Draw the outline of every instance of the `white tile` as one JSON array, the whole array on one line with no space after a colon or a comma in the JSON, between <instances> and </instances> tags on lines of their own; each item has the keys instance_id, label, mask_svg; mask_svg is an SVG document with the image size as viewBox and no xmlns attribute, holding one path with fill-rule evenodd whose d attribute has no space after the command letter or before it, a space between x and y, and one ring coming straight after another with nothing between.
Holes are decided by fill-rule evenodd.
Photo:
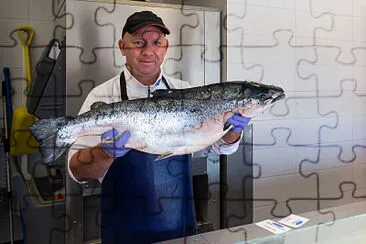
<instances>
[{"instance_id":1,"label":"white tile","mask_svg":"<svg viewBox=\"0 0 366 244\"><path fill-rule=\"evenodd\" d=\"M265 63L243 62L229 62L228 65L228 75L231 80L236 80L241 79L253 81L278 86L284 89L285 93L288 94L295 91L296 81L295 83L296 71L296 67L294 64L286 63Z\"/></svg>"},{"instance_id":2,"label":"white tile","mask_svg":"<svg viewBox=\"0 0 366 244\"><path fill-rule=\"evenodd\" d=\"M226 28L227 26L227 30L231 30L234 28L236 28L235 24L237 24L237 21L241 21L239 20L245 17L246 10L247 12L248 6L245 4L243 4L243 1L238 2L230 1L227 5L227 14L226 19L227 17L227 23Z\"/></svg>"},{"instance_id":3,"label":"white tile","mask_svg":"<svg viewBox=\"0 0 366 244\"><path fill-rule=\"evenodd\" d=\"M366 146L366 141L364 140L360 140L358 141L355 140L351 143L353 143L354 159L352 162L353 165L362 165L366 164L366 149L365 144Z\"/></svg>"},{"instance_id":4,"label":"white tile","mask_svg":"<svg viewBox=\"0 0 366 244\"><path fill-rule=\"evenodd\" d=\"M173 75L179 73L180 78L184 80L189 81L192 86L198 86L203 85L204 79L204 69L203 60L201 59L202 47L198 46L193 46L189 47L180 47L170 48L169 53L166 57L163 67L163 71L168 75Z\"/></svg>"},{"instance_id":5,"label":"white tile","mask_svg":"<svg viewBox=\"0 0 366 244\"><path fill-rule=\"evenodd\" d=\"M357 85L356 90L355 88L355 93L360 95L364 95L366 94L365 90L366 92L366 66L353 66L353 78L354 78Z\"/></svg>"},{"instance_id":6,"label":"white tile","mask_svg":"<svg viewBox=\"0 0 366 244\"><path fill-rule=\"evenodd\" d=\"M271 48L265 47L243 48L243 59L245 62L265 64L289 64L293 65L295 60L295 50L287 45L285 41L279 45L275 47Z\"/></svg>"},{"instance_id":7,"label":"white tile","mask_svg":"<svg viewBox=\"0 0 366 244\"><path fill-rule=\"evenodd\" d=\"M291 119L285 120L256 120L258 119L252 121L253 125L253 144L256 149L269 149L275 147L287 147L287 138L292 139L296 124L296 121Z\"/></svg>"},{"instance_id":8,"label":"white tile","mask_svg":"<svg viewBox=\"0 0 366 244\"><path fill-rule=\"evenodd\" d=\"M319 101L317 100L316 91L308 91L310 92L304 91L306 92L296 92L294 96L288 98L287 104L292 108L293 112L296 116L296 118L301 119L311 119L313 118L318 119L318 118L331 119L331 115L326 115L326 118L325 117L324 115L320 115L319 112L318 107ZM333 117L335 117L334 114Z\"/></svg>"},{"instance_id":9,"label":"white tile","mask_svg":"<svg viewBox=\"0 0 366 244\"><path fill-rule=\"evenodd\" d=\"M327 49L332 52L331 56L334 56L335 58L333 62L337 62L338 64L351 65L355 63L355 57L353 53L354 42L349 40L331 39L319 39L319 38L316 40L316 44L320 46L325 46L325 49ZM320 54L319 57L322 57ZM323 57L327 57L328 56L323 56Z\"/></svg>"},{"instance_id":10,"label":"white tile","mask_svg":"<svg viewBox=\"0 0 366 244\"><path fill-rule=\"evenodd\" d=\"M317 89L320 91L328 91L328 95L332 94L337 95L341 93L341 83L347 80L353 80L353 73L354 69L349 65L342 65L338 64L330 65L325 65L317 64L312 66L303 66L301 70L303 75L306 77L309 76L313 76L312 79L305 80L302 84L303 90L313 90ZM309 81L307 85L305 81ZM312 80L316 83L310 81Z\"/></svg>"},{"instance_id":11,"label":"white tile","mask_svg":"<svg viewBox=\"0 0 366 244\"><path fill-rule=\"evenodd\" d=\"M17 46L9 48L5 47L1 47L0 50L0 67L2 67L6 66L12 68L22 68L24 64L23 63L23 47L22 47L18 45Z\"/></svg>"},{"instance_id":12,"label":"white tile","mask_svg":"<svg viewBox=\"0 0 366 244\"><path fill-rule=\"evenodd\" d=\"M33 20L29 20L29 24L34 30L34 37L32 41L32 45L36 45L37 46L41 45L46 46L50 40L54 38L53 36L55 27L53 21Z\"/></svg>"},{"instance_id":13,"label":"white tile","mask_svg":"<svg viewBox=\"0 0 366 244\"><path fill-rule=\"evenodd\" d=\"M314 73L311 73L306 69L311 67L303 66L302 65L302 70L304 74L299 75L297 72L297 76L295 80L296 84L296 90L298 94L302 94L301 96L299 95L299 97L311 97L315 98L316 96L316 91L318 84L317 78ZM307 74L304 73L308 72Z\"/></svg>"},{"instance_id":14,"label":"white tile","mask_svg":"<svg viewBox=\"0 0 366 244\"><path fill-rule=\"evenodd\" d=\"M288 147L259 150L253 150L253 163L258 164L261 169L261 177L267 177L288 174L297 173L299 170L299 165L302 159L299 156L296 147L286 146Z\"/></svg>"},{"instance_id":15,"label":"white tile","mask_svg":"<svg viewBox=\"0 0 366 244\"><path fill-rule=\"evenodd\" d=\"M28 19L28 0L4 0L0 1L0 18L15 18Z\"/></svg>"},{"instance_id":16,"label":"white tile","mask_svg":"<svg viewBox=\"0 0 366 244\"><path fill-rule=\"evenodd\" d=\"M333 19L333 27L331 31L327 31L319 30L316 37L320 39L326 39L343 40L347 40L351 41L353 38L353 18L350 16L334 16Z\"/></svg>"},{"instance_id":17,"label":"white tile","mask_svg":"<svg viewBox=\"0 0 366 244\"><path fill-rule=\"evenodd\" d=\"M315 172L316 174L319 178L319 190L320 196L326 195L329 194L340 194L340 190L339 187L342 182L348 182L353 180L353 171L351 163L350 165L343 167L336 168L325 170L319 170ZM344 191L349 191L353 189L353 187L349 185L345 185L342 189Z\"/></svg>"},{"instance_id":18,"label":"white tile","mask_svg":"<svg viewBox=\"0 0 366 244\"><path fill-rule=\"evenodd\" d=\"M316 172L319 170L330 169L332 168L344 166L338 159L337 156L339 153L339 148L335 147L326 148L328 147L326 147L322 148L320 144L320 148L314 146L314 150L318 150L313 154L311 154L307 155L301 166L301 172L307 175L312 172Z\"/></svg>"},{"instance_id":19,"label":"white tile","mask_svg":"<svg viewBox=\"0 0 366 244\"><path fill-rule=\"evenodd\" d=\"M330 127L334 127L336 124L336 118L331 116L323 117L319 116L318 118L307 118L297 120L296 125L295 135L293 139L293 142L298 145L310 145L314 146L321 142L322 142L322 137L321 137L324 130L327 130L327 127L332 126Z\"/></svg>"},{"instance_id":20,"label":"white tile","mask_svg":"<svg viewBox=\"0 0 366 244\"><path fill-rule=\"evenodd\" d=\"M309 1L307 0L296 0L295 3L295 9L298 10L306 11L310 11L310 6L311 6Z\"/></svg>"},{"instance_id":21,"label":"white tile","mask_svg":"<svg viewBox=\"0 0 366 244\"><path fill-rule=\"evenodd\" d=\"M348 63L345 64L341 62L340 56L341 56L343 51L347 53L349 47L352 42L333 40L320 40L318 38L316 44L322 44L326 45L323 47L317 47L316 49L317 57L316 61L316 65L348 65ZM326 46L328 44L331 46Z\"/></svg>"},{"instance_id":22,"label":"white tile","mask_svg":"<svg viewBox=\"0 0 366 244\"><path fill-rule=\"evenodd\" d=\"M353 202L352 194L352 190L348 190L348 191L334 193L330 194L322 195L321 194L319 202L320 204L320 209L335 208L333 207L341 206L347 204L349 204Z\"/></svg>"},{"instance_id":23,"label":"white tile","mask_svg":"<svg viewBox=\"0 0 366 244\"><path fill-rule=\"evenodd\" d=\"M352 132L352 117L346 116L340 116L336 117L338 118L337 124L333 127L334 126L330 126L330 128L323 128L321 132L321 142L325 144L336 144L345 141L350 141L353 139Z\"/></svg>"},{"instance_id":24,"label":"white tile","mask_svg":"<svg viewBox=\"0 0 366 244\"><path fill-rule=\"evenodd\" d=\"M230 81L240 80L247 81L255 81L257 82L261 80L263 76L263 67L257 64L249 63L237 63L229 62L227 65L227 80Z\"/></svg>"},{"instance_id":25,"label":"white tile","mask_svg":"<svg viewBox=\"0 0 366 244\"><path fill-rule=\"evenodd\" d=\"M341 95L335 96L331 94L331 95L327 92L323 92L319 93L320 98L319 105L319 110L321 114L323 114L331 112L336 114L339 116L347 116L351 117L353 115L365 115L366 111L366 97L362 96L358 96L352 92L347 89L349 88L345 88ZM352 104L352 106L349 105Z\"/></svg>"},{"instance_id":26,"label":"white tile","mask_svg":"<svg viewBox=\"0 0 366 244\"><path fill-rule=\"evenodd\" d=\"M248 5L261 6L275 8L290 9L294 9L296 0L274 0L270 1L264 0L247 0L247 3Z\"/></svg>"},{"instance_id":27,"label":"white tile","mask_svg":"<svg viewBox=\"0 0 366 244\"><path fill-rule=\"evenodd\" d=\"M316 0L312 1L312 11L320 13L325 13L329 12L335 14L352 16L353 5L352 7L352 1L348 0Z\"/></svg>"},{"instance_id":28,"label":"white tile","mask_svg":"<svg viewBox=\"0 0 366 244\"><path fill-rule=\"evenodd\" d=\"M244 63L244 49L241 47L235 47L230 46L227 50L227 57L228 65L232 63Z\"/></svg>"},{"instance_id":29,"label":"white tile","mask_svg":"<svg viewBox=\"0 0 366 244\"><path fill-rule=\"evenodd\" d=\"M324 30L331 30L332 26L332 16L328 15L326 15L319 17L315 18L313 13L312 15L312 13L308 11L304 11L300 9L296 11L295 22L295 27L294 31L295 37L305 38L309 38L311 39L316 38L316 33L318 33L318 29ZM314 31L317 30L316 32Z\"/></svg>"},{"instance_id":30,"label":"white tile","mask_svg":"<svg viewBox=\"0 0 366 244\"><path fill-rule=\"evenodd\" d=\"M297 64L300 61L315 62L317 57L317 49L313 47L314 43L313 38L306 38L294 37L292 42L291 44L296 48L295 51L295 59Z\"/></svg>"},{"instance_id":31,"label":"white tile","mask_svg":"<svg viewBox=\"0 0 366 244\"><path fill-rule=\"evenodd\" d=\"M274 199L279 203L285 203L288 199L308 198L312 198L316 196L317 191L316 184L316 180L313 178L306 178L298 174L292 174L288 175L283 175L279 176L255 179L253 183L253 188L254 208L262 206L266 206L274 204Z\"/></svg>"},{"instance_id":32,"label":"white tile","mask_svg":"<svg viewBox=\"0 0 366 244\"><path fill-rule=\"evenodd\" d=\"M295 92L296 90L296 84L295 80L296 76L296 65L294 64L286 64L288 63L283 64L275 62L276 63L270 64L264 64L264 68L263 83L273 84L271 85L279 86L284 89L285 93Z\"/></svg>"},{"instance_id":33,"label":"white tile","mask_svg":"<svg viewBox=\"0 0 366 244\"><path fill-rule=\"evenodd\" d=\"M353 40L356 41L366 41L366 23L365 25L366 18L359 17L355 17L354 15L353 20Z\"/></svg>"},{"instance_id":34,"label":"white tile","mask_svg":"<svg viewBox=\"0 0 366 244\"><path fill-rule=\"evenodd\" d=\"M356 189L359 189L366 188L366 165L354 165L353 168L353 182L355 183Z\"/></svg>"},{"instance_id":35,"label":"white tile","mask_svg":"<svg viewBox=\"0 0 366 244\"><path fill-rule=\"evenodd\" d=\"M241 0L228 0L227 2L228 6L232 4L242 4L244 7L244 2Z\"/></svg>"},{"instance_id":36,"label":"white tile","mask_svg":"<svg viewBox=\"0 0 366 244\"><path fill-rule=\"evenodd\" d=\"M259 34L245 33L242 42L242 44L244 48L267 48L276 47L280 45L287 45L287 42L291 35L292 34L287 31L276 32L274 39L274 35L273 33L263 34Z\"/></svg>"},{"instance_id":37,"label":"white tile","mask_svg":"<svg viewBox=\"0 0 366 244\"><path fill-rule=\"evenodd\" d=\"M273 203L272 205L268 206L255 207L253 210L253 222L258 222L267 219L282 218L292 214L290 213L299 215L302 213L313 211L317 209L317 201L315 200L308 200L304 198L305 199L298 199L291 201L290 200L286 206L286 203L279 203L276 205Z\"/></svg>"},{"instance_id":38,"label":"white tile","mask_svg":"<svg viewBox=\"0 0 366 244\"><path fill-rule=\"evenodd\" d=\"M294 36L290 42L293 47L296 47L296 52L302 51L303 50L307 50L302 52L304 54L302 55L308 54L308 55L312 52L314 53L315 49L314 44L316 42L315 38L309 37L300 37ZM303 60L301 59L305 59L301 56L297 55L297 58ZM312 49L313 51L309 51L309 49Z\"/></svg>"},{"instance_id":39,"label":"white tile","mask_svg":"<svg viewBox=\"0 0 366 244\"><path fill-rule=\"evenodd\" d=\"M354 115L353 118L353 122L352 126L353 130L352 134L353 136L353 140L365 140L366 138L366 115Z\"/></svg>"},{"instance_id":40,"label":"white tile","mask_svg":"<svg viewBox=\"0 0 366 244\"><path fill-rule=\"evenodd\" d=\"M52 1L46 0L29 0L29 19L38 20L46 20L53 21L54 19L54 14L52 8Z\"/></svg>"},{"instance_id":41,"label":"white tile","mask_svg":"<svg viewBox=\"0 0 366 244\"><path fill-rule=\"evenodd\" d=\"M220 81L220 63L223 57L222 53L224 49L220 45L220 40L216 37L220 36L220 17L219 13L215 12L208 12L204 14L206 23L211 23L211 25L205 25L205 39L206 41L204 49L203 57L205 61L204 66L205 80L206 84L209 84Z\"/></svg>"},{"instance_id":42,"label":"white tile","mask_svg":"<svg viewBox=\"0 0 366 244\"><path fill-rule=\"evenodd\" d=\"M1 19L2 24L0 26L0 31L2 34L0 37L0 43L5 44L13 44L14 42L14 40L9 36L12 36L15 40L15 41L20 43L18 36L16 31L18 26L28 25L28 20L24 19L11 19L3 18L5 19Z\"/></svg>"},{"instance_id":43,"label":"white tile","mask_svg":"<svg viewBox=\"0 0 366 244\"><path fill-rule=\"evenodd\" d=\"M273 32L279 29L286 29L293 30L295 26L294 25L294 11L290 9L270 8L263 7L259 6L246 6L244 9L243 6L239 4L232 4L228 6L228 13L234 14L236 16L230 16L227 21L227 27L231 30L238 27L243 29L245 33L266 35L268 36L273 34ZM264 19L263 16L267 16ZM253 23L257 23L254 26Z\"/></svg>"},{"instance_id":44,"label":"white tile","mask_svg":"<svg viewBox=\"0 0 366 244\"><path fill-rule=\"evenodd\" d=\"M366 188L358 188L360 189L356 189L356 190L353 197L353 202L355 203L362 202L366 202Z\"/></svg>"},{"instance_id":45,"label":"white tile","mask_svg":"<svg viewBox=\"0 0 366 244\"><path fill-rule=\"evenodd\" d=\"M228 49L235 49L239 50L244 44L244 39L246 36L242 28L229 28L228 26L227 31L227 43Z\"/></svg>"},{"instance_id":46,"label":"white tile","mask_svg":"<svg viewBox=\"0 0 366 244\"><path fill-rule=\"evenodd\" d=\"M361 42L354 41L353 44L353 49L352 53L353 53L355 57L354 64L356 66L366 66L366 43L365 41Z\"/></svg>"},{"instance_id":47,"label":"white tile","mask_svg":"<svg viewBox=\"0 0 366 244\"><path fill-rule=\"evenodd\" d=\"M366 18L366 2L363 0L353 0L353 15L355 16L362 17Z\"/></svg>"},{"instance_id":48,"label":"white tile","mask_svg":"<svg viewBox=\"0 0 366 244\"><path fill-rule=\"evenodd\" d=\"M333 145L320 145L318 152L311 154L310 153L307 155L308 159L303 163L301 168L303 172L309 173L327 169L338 168L357 165L361 166L365 164L364 158L366 151L364 145L366 144L365 141L359 141L355 142L334 143ZM315 146L314 149L318 149ZM361 144L362 146L358 145ZM311 157L309 156L314 155Z\"/></svg>"}]
</instances>

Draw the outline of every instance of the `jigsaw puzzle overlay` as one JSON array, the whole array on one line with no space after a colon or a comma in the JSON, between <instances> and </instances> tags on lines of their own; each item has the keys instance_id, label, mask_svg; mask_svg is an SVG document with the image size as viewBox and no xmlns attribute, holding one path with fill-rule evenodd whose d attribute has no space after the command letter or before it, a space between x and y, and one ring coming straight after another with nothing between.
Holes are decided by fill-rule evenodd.
<instances>
[{"instance_id":1,"label":"jigsaw puzzle overlay","mask_svg":"<svg viewBox=\"0 0 366 244\"><path fill-rule=\"evenodd\" d=\"M186 6L193 1L182 1L182 5L167 9L150 3L89 2L81 0L54 0L41 10L35 7L46 3L42 0L28 0L28 5L15 14L16 5L21 4L20 0L4 4L0 12L3 34L0 38L0 68L9 67L13 109L25 106L27 94L23 47L18 38L16 28L21 25L31 25L35 30L34 40L30 45L32 72L36 71L38 58L51 38L62 40L66 33L67 71L67 115L76 116L85 98L91 89L121 72L125 61L117 45L127 17L134 11L151 10L163 17L171 32L168 37L169 47L162 69L169 76L188 81L192 86L203 85L219 82L222 76L226 81L246 80L275 85L284 88L287 98L253 120L253 142L242 143L253 148L252 165L242 159L228 163L235 169L253 168L253 198L246 198L244 192L247 176L235 172L235 184L228 185L226 198L229 204L243 204L249 201L253 203L253 222L315 211L321 220L310 236L312 242L326 239L329 235L329 228L337 226L336 220L341 216L333 207L364 201L366 197L365 166L366 150L366 28L366 0L228 0L227 11L221 19L216 10ZM13 210L17 218L22 214L24 222L29 229L29 216L41 216L55 224L50 227L45 224L36 227L48 229L50 233L45 243L57 243L56 239L63 239L68 235L72 235L78 227L88 226L84 238L99 239L100 212L98 206L100 187L95 181L80 186L67 177L72 187L65 189L65 165L45 166L37 153L28 156L27 171L22 170L24 157L15 157L17 169L13 168ZM207 161L212 170L209 189L209 203L217 201L218 181L218 162L208 157ZM250 229L231 227L224 230L246 243ZM239 214L227 216L226 224L239 223L247 217ZM89 211L83 220L74 216L83 211L81 201ZM220 243L220 240L209 240L199 235L197 241L203 243ZM155 210L146 209L147 214L161 209L165 200L160 198ZM226 42L220 43L221 30L226 34ZM1 125L5 123L5 110L1 109ZM37 201L47 206L39 213ZM220 75L220 64L225 67L226 73ZM285 242L291 243L293 237L289 235ZM44 18L39 18L36 14L43 14Z\"/></svg>"}]
</instances>

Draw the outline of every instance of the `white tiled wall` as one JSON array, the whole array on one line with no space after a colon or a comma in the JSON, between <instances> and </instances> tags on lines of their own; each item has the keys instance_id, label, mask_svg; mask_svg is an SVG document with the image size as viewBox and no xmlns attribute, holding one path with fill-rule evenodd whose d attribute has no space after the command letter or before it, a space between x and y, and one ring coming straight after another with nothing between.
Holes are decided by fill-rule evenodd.
<instances>
[{"instance_id":1,"label":"white tiled wall","mask_svg":"<svg viewBox=\"0 0 366 244\"><path fill-rule=\"evenodd\" d=\"M23 48L18 38L16 31L17 26L28 25L34 29L34 36L30 48L31 65L33 74L37 62L44 48L47 44L55 35L58 36L63 30L59 28L55 30L56 25L55 24L57 9L61 7L60 2L64 1L48 0L2 0L0 3L0 30L2 34L0 36L0 67L10 67L11 85L14 91L12 100L14 109L18 107L25 106L26 98L24 91L26 87L25 78L25 65ZM0 77L3 77L2 73Z\"/></svg>"},{"instance_id":2,"label":"white tiled wall","mask_svg":"<svg viewBox=\"0 0 366 244\"><path fill-rule=\"evenodd\" d=\"M10 82L13 92L12 100L14 109L25 106L26 102L26 97L25 93L26 85L25 64L23 47L20 42L16 30L18 26L27 25L34 29L34 36L30 48L31 66L33 75L39 57L45 46L55 36L60 37L63 30L59 28L55 32L55 20L53 8L57 9L63 1L49 0L0 0L0 67L1 71L0 78L3 82L3 74L2 69L9 66L10 72ZM8 220L3 215L0 221L0 243L8 243L10 239L8 227ZM13 222L14 239L18 240L22 239L22 234L19 216L14 213ZM0 128L3 128L3 124L2 101L0 101ZM45 172L44 168L40 169L36 168L32 173Z\"/></svg>"},{"instance_id":3,"label":"white tiled wall","mask_svg":"<svg viewBox=\"0 0 366 244\"><path fill-rule=\"evenodd\" d=\"M259 165L254 172L254 221L288 215L290 210L294 213L300 213L349 203L366 199L365 169L366 157L365 123L366 109L366 0L298 0L274 1L270 0L252 1L228 0L227 34L228 50L228 80L251 80L282 86L287 94L287 99L253 120L254 132L254 145L253 162Z\"/></svg>"}]
</instances>

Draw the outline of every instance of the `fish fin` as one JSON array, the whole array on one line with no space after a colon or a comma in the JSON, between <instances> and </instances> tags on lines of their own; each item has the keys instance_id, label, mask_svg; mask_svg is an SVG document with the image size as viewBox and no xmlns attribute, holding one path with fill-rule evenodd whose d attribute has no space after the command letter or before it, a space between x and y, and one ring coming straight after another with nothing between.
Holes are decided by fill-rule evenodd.
<instances>
[{"instance_id":1,"label":"fish fin","mask_svg":"<svg viewBox=\"0 0 366 244\"><path fill-rule=\"evenodd\" d=\"M226 122L224 126L223 131L226 131L229 127L230 129L234 126L233 125L227 122Z\"/></svg>"},{"instance_id":2,"label":"fish fin","mask_svg":"<svg viewBox=\"0 0 366 244\"><path fill-rule=\"evenodd\" d=\"M159 97L166 96L175 92L180 89L158 89L154 91L150 94L154 96L152 97Z\"/></svg>"},{"instance_id":3,"label":"fish fin","mask_svg":"<svg viewBox=\"0 0 366 244\"><path fill-rule=\"evenodd\" d=\"M97 102L95 102L90 106L91 110L96 109L102 106L107 104L107 103L99 101Z\"/></svg>"},{"instance_id":4,"label":"fish fin","mask_svg":"<svg viewBox=\"0 0 366 244\"><path fill-rule=\"evenodd\" d=\"M228 127L227 128L225 123L224 129L221 136L220 137L220 138L230 131L232 129L233 125L231 124L230 123Z\"/></svg>"},{"instance_id":5,"label":"fish fin","mask_svg":"<svg viewBox=\"0 0 366 244\"><path fill-rule=\"evenodd\" d=\"M57 131L69 121L73 118L67 117L59 117L61 118L49 119L42 119L37 121L30 126L29 125L29 129L34 136L40 144L40 152L43 163L48 164L56 160L65 152L66 152L71 145L66 143L65 143L60 146L56 146L57 135Z\"/></svg>"},{"instance_id":6,"label":"fish fin","mask_svg":"<svg viewBox=\"0 0 366 244\"><path fill-rule=\"evenodd\" d=\"M225 135L229 130L231 130L233 126L233 125L227 122L226 122L223 129Z\"/></svg>"},{"instance_id":7,"label":"fish fin","mask_svg":"<svg viewBox=\"0 0 366 244\"><path fill-rule=\"evenodd\" d=\"M157 161L165 159L174 155L173 153L165 153L167 154L163 154L159 156L154 160Z\"/></svg>"}]
</instances>

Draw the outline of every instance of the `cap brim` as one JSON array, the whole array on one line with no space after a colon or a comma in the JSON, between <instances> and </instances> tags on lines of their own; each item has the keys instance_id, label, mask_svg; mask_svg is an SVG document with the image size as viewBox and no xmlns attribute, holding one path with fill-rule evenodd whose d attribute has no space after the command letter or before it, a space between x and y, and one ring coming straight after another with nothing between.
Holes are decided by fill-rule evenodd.
<instances>
[{"instance_id":1,"label":"cap brim","mask_svg":"<svg viewBox=\"0 0 366 244\"><path fill-rule=\"evenodd\" d=\"M170 34L170 30L165 26L160 24L154 23L143 23L139 25L138 25L131 29L132 33L129 34L133 34L135 33L141 29L145 27L151 26L155 26L160 28L163 32L163 33L168 34Z\"/></svg>"}]
</instances>

